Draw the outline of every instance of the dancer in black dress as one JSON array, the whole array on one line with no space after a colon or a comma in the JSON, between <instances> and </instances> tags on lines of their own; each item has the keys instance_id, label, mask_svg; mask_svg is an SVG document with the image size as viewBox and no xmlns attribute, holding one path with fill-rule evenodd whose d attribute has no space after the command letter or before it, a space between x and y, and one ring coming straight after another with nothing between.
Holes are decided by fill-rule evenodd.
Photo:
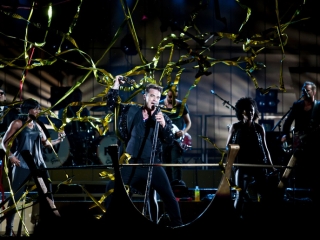
<instances>
[{"instance_id":1,"label":"dancer in black dress","mask_svg":"<svg viewBox=\"0 0 320 240\"><path fill-rule=\"evenodd\" d=\"M239 121L231 125L227 141L227 146L230 144L239 144L240 149L236 158L235 163L256 164L272 164L272 162L266 142L265 133L263 126L255 122L259 116L258 109L255 100L249 97L245 97L238 100L235 106L236 110L236 115ZM234 167L235 183L242 190L238 191L235 199L234 206L238 213L242 216L242 213L244 202L249 196L246 194L249 184L254 183L255 189L258 193L262 201L268 197L266 183L266 169L259 167Z\"/></svg>"}]
</instances>

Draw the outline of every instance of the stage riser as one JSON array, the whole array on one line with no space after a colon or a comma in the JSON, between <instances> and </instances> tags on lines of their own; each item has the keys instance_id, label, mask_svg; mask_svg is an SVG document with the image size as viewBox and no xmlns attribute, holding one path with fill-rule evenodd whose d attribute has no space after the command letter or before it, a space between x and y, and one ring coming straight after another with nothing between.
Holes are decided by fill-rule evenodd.
<instances>
[{"instance_id":1,"label":"stage riser","mask_svg":"<svg viewBox=\"0 0 320 240\"><path fill-rule=\"evenodd\" d=\"M68 177L72 177L72 183L86 184L91 185L106 185L108 179L101 179L99 173L103 171L106 171L110 173L114 173L112 169L105 169L61 169L49 170L50 176L54 184L57 184L61 182L66 180ZM197 185L201 188L218 188L222 175L221 170L217 169L202 170L188 169L182 169L182 180L186 183L186 187L193 188ZM8 191L8 185L7 180L4 175L3 184L4 191Z\"/></svg>"},{"instance_id":2,"label":"stage riser","mask_svg":"<svg viewBox=\"0 0 320 240\"><path fill-rule=\"evenodd\" d=\"M60 212L61 216L68 217L72 221L73 217L77 218L82 212L84 216L95 216L103 214L102 210L97 207L90 209L94 204L93 202L85 201L86 202L78 201L55 201L55 205ZM190 222L195 219L205 210L209 203L208 201L203 201L199 202L179 202L183 220L185 223ZM38 205L34 205L36 206L25 209L24 215L23 219L25 223L29 233L32 234L35 225L30 220L37 218L38 214ZM143 201L133 202L133 207L137 208L137 211L142 211ZM14 232L17 233L19 224L19 217L17 213L14 222ZM159 209L160 217L164 212L164 208L162 202L159 202ZM6 225L4 221L0 226L1 226L0 230L1 234L4 234ZM22 234L25 235L25 231L22 227Z\"/></svg>"}]
</instances>

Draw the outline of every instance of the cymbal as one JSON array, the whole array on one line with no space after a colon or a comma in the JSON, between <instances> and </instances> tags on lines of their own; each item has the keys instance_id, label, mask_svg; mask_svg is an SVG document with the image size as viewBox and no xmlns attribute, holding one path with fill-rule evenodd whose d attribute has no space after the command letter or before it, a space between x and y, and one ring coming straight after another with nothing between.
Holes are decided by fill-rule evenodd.
<instances>
[{"instance_id":1,"label":"cymbal","mask_svg":"<svg viewBox=\"0 0 320 240\"><path fill-rule=\"evenodd\" d=\"M100 111L107 112L109 108L106 106L95 106L91 107L90 111L95 111L100 112L98 111L102 112Z\"/></svg>"}]
</instances>

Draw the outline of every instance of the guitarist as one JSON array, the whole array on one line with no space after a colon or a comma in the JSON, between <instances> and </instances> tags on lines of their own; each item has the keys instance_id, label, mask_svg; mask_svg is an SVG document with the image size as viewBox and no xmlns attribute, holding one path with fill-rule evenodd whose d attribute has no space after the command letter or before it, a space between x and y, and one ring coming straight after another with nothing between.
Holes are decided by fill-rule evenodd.
<instances>
[{"instance_id":1,"label":"guitarist","mask_svg":"<svg viewBox=\"0 0 320 240\"><path fill-rule=\"evenodd\" d=\"M167 92L166 97L159 102L160 106L170 118L173 124L175 124L179 130L175 132L175 138L178 139L184 138L187 133L188 137L187 131L191 128L191 121L187 104L183 104L181 100L177 99L178 95L178 87L176 84L175 86L171 86ZM183 163L183 155L184 149L181 148L178 141L175 141L175 144L169 145L164 146L163 155L163 163ZM170 182L175 184L180 185L182 178L182 172L181 167L166 167L166 172L168 176Z\"/></svg>"},{"instance_id":2,"label":"guitarist","mask_svg":"<svg viewBox=\"0 0 320 240\"><path fill-rule=\"evenodd\" d=\"M316 90L316 86L313 82L307 81L303 84L301 91L302 91L302 100L294 102L283 126L283 135L281 141L284 142L288 140L291 126L294 121L294 126L295 132L292 137L293 147L293 155L287 165L294 167L294 172L295 182L293 187L312 189L311 194L312 199L316 196L315 189L318 183L316 177L318 175L319 167L319 157L316 150L319 149L320 138L319 136L320 114L319 101L315 100ZM283 174L280 186L283 186L282 182L285 183L290 173L291 169L287 168Z\"/></svg>"}]
</instances>

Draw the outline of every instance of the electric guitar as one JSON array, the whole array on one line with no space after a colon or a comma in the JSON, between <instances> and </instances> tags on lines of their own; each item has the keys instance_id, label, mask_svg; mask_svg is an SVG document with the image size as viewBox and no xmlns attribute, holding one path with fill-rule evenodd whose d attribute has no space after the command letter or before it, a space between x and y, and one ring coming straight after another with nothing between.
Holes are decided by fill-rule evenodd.
<instances>
[{"instance_id":1,"label":"electric guitar","mask_svg":"<svg viewBox=\"0 0 320 240\"><path fill-rule=\"evenodd\" d=\"M292 148L291 149L301 148L301 149L311 141L310 137L320 133L319 132L320 126L319 126L302 133L301 132L297 132L293 134L292 144ZM280 181L278 185L278 188L283 188L286 182L286 181L290 174L292 169L295 165L297 161L297 159L293 151L293 154L290 159L288 163L288 167L290 168L286 168Z\"/></svg>"},{"instance_id":2,"label":"electric guitar","mask_svg":"<svg viewBox=\"0 0 320 240\"><path fill-rule=\"evenodd\" d=\"M316 127L310 128L309 130L302 132L295 132L293 135L293 137L292 141L293 149L295 149L299 147L302 148L306 145L312 141L314 141L311 139L319 134L320 126L318 126Z\"/></svg>"},{"instance_id":3,"label":"electric guitar","mask_svg":"<svg viewBox=\"0 0 320 240\"><path fill-rule=\"evenodd\" d=\"M191 149L192 147L192 139L190 134L186 133L185 134L185 135L177 139L175 139L175 141L184 152ZM174 134L179 131L180 131L178 127L174 124L172 124L172 129L171 129L173 133Z\"/></svg>"}]
</instances>

